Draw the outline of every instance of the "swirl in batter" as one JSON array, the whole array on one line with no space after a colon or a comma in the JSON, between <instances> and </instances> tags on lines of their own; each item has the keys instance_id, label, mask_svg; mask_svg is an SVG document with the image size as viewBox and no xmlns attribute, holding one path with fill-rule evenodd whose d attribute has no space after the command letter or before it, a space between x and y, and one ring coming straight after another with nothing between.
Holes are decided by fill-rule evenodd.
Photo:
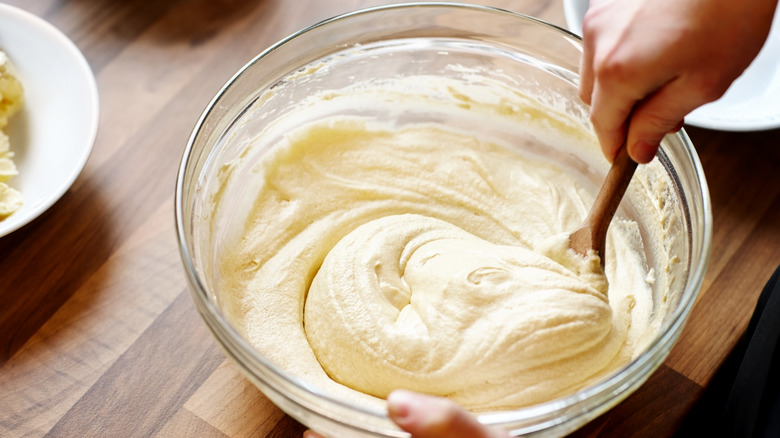
<instances>
[{"instance_id":1,"label":"swirl in batter","mask_svg":"<svg viewBox=\"0 0 780 438\"><path fill-rule=\"evenodd\" d=\"M574 178L554 164L521 155L510 148L434 125L379 126L357 118L331 118L297 130L253 169L261 182L239 242L223 252L220 270L223 307L253 344L281 368L337 396L358 400L383 399L392 389L403 388L450 397L476 412L525 406L566 395L610 373L630 359L652 313L652 299L635 224L620 220L609 230L606 278L595 255L586 260L566 251L565 235L580 223L593 199Z\"/></svg>"}]
</instances>

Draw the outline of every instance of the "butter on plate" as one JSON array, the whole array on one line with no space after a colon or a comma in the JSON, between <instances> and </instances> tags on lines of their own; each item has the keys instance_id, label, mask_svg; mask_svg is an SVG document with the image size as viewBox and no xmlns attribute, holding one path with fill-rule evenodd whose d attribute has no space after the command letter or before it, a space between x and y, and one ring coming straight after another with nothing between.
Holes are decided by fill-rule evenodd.
<instances>
[{"instance_id":1,"label":"butter on plate","mask_svg":"<svg viewBox=\"0 0 780 438\"><path fill-rule=\"evenodd\" d=\"M20 82L12 72L12 68L5 53L0 50L0 221L22 207L23 199L20 192L5 183L19 173L12 159L14 155L10 148L9 140L5 131L10 117L17 112L23 106L23 88Z\"/></svg>"}]
</instances>

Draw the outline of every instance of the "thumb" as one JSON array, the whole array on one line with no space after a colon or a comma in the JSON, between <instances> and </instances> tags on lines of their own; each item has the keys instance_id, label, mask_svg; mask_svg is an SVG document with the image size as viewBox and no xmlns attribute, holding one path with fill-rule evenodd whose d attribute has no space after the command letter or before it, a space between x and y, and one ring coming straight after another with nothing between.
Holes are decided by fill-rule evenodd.
<instances>
[{"instance_id":1,"label":"thumb","mask_svg":"<svg viewBox=\"0 0 780 438\"><path fill-rule=\"evenodd\" d=\"M448 399L420 394L404 390L396 390L389 395L387 400L389 416L399 427L412 434L413 438L507 438L508 436L504 431L487 427L478 422L476 418Z\"/></svg>"}]
</instances>

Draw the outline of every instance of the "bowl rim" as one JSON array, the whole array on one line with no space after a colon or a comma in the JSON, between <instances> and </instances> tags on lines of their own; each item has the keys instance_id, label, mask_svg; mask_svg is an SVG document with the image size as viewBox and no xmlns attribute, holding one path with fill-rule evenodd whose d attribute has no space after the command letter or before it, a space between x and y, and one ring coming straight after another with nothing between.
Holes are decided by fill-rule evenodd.
<instances>
[{"instance_id":1,"label":"bowl rim","mask_svg":"<svg viewBox=\"0 0 780 438\"><path fill-rule=\"evenodd\" d=\"M175 188L174 207L177 241L193 300L211 332L219 340L231 359L236 360L234 351L227 351L227 347L239 349L241 353L267 368L284 381L327 402L358 413L380 419L388 419L386 412L331 397L305 381L281 369L257 352L233 326L210 298L195 268L186 233L185 220L182 202L185 198L184 189L194 147L203 126L226 93L252 66L293 39L329 24L359 16L400 9L429 8L468 10L474 12L506 15L543 26L574 41L578 50L582 50L582 40L580 36L562 27L528 15L496 7L452 2L412 2L371 7L336 15L299 30L265 49L243 66L223 85L207 105L195 125L182 155ZM684 146L683 158L692 164L702 201L703 219L700 225L702 234L701 247L688 249L701 254L701 259L688 273L689 280L683 290L682 297L671 318L664 323L662 334L653 340L642 354L616 370L599 382L568 395L541 403L516 409L477 414L478 420L484 424L497 426L543 418L562 409L575 407L584 401L609 392L613 388L626 388L640 384L663 362L654 365L649 361L663 348L671 349L688 317L703 282L711 251L712 229L712 215L709 191L700 161L688 136L683 129L675 134ZM274 388L278 394L297 405L307 407L304 403ZM633 375L649 367L653 369L626 383L622 376ZM332 417L327 417L345 426L354 427L354 425ZM238 363L241 372L248 372L246 363ZM324 413L308 408L320 415L328 416ZM590 410L597 411L600 405ZM606 409L594 413L593 417Z\"/></svg>"}]
</instances>

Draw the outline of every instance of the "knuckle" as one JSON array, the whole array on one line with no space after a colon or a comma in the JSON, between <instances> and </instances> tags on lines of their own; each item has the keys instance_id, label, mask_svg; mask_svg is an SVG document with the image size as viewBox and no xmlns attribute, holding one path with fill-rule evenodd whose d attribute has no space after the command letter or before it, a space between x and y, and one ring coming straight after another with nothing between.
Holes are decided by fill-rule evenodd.
<instances>
[{"instance_id":1,"label":"knuckle","mask_svg":"<svg viewBox=\"0 0 780 438\"><path fill-rule=\"evenodd\" d=\"M599 136L601 141L606 141L609 143L614 143L614 139L619 138L622 129L622 125L613 122L611 117L601 111L591 112L590 118L590 122L593 128Z\"/></svg>"},{"instance_id":2,"label":"knuckle","mask_svg":"<svg viewBox=\"0 0 780 438\"><path fill-rule=\"evenodd\" d=\"M602 18L609 9L604 7L603 5L597 2L591 1L590 4L583 17L582 26L583 32L583 36L593 36L595 31L603 20Z\"/></svg>"},{"instance_id":3,"label":"knuckle","mask_svg":"<svg viewBox=\"0 0 780 438\"><path fill-rule=\"evenodd\" d=\"M697 96L702 103L711 102L718 99L723 96L732 82L716 77L704 77L693 81L694 95Z\"/></svg>"},{"instance_id":4,"label":"knuckle","mask_svg":"<svg viewBox=\"0 0 780 438\"><path fill-rule=\"evenodd\" d=\"M594 130L598 133L602 133L607 131L607 126L604 124L603 119L599 113L595 112L591 112L589 119L592 126Z\"/></svg>"},{"instance_id":5,"label":"knuckle","mask_svg":"<svg viewBox=\"0 0 780 438\"><path fill-rule=\"evenodd\" d=\"M633 63L618 54L614 52L612 52L597 62L594 70L597 77L603 82L608 82L614 84L619 83L623 83L631 79L632 75L633 75L631 67Z\"/></svg>"},{"instance_id":6,"label":"knuckle","mask_svg":"<svg viewBox=\"0 0 780 438\"><path fill-rule=\"evenodd\" d=\"M589 41L597 36L596 28L596 20L593 10L588 10L583 18L582 25L583 40Z\"/></svg>"},{"instance_id":7,"label":"knuckle","mask_svg":"<svg viewBox=\"0 0 780 438\"><path fill-rule=\"evenodd\" d=\"M578 94L579 99L586 104L590 104L591 102L591 95L590 91L580 88Z\"/></svg>"}]
</instances>

